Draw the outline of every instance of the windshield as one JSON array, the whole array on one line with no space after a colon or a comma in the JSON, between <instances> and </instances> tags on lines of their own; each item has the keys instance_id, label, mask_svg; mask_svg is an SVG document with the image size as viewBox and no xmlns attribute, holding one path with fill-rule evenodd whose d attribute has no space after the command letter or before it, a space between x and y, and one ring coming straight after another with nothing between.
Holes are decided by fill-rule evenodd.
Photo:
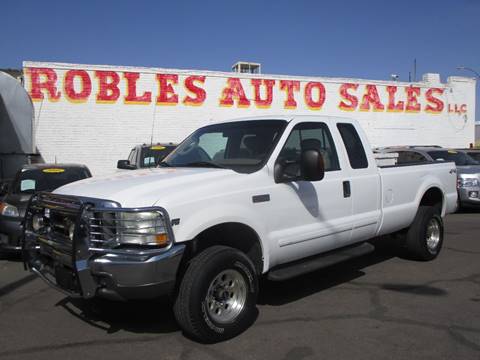
<instances>
[{"instance_id":1,"label":"windshield","mask_svg":"<svg viewBox=\"0 0 480 360\"><path fill-rule=\"evenodd\" d=\"M188 167L209 167L226 168L243 173L249 173L259 170L268 159L288 122L281 120L255 120L253 121L241 121L207 126L197 130L182 142L159 166Z\"/></svg>"},{"instance_id":2,"label":"windshield","mask_svg":"<svg viewBox=\"0 0 480 360\"><path fill-rule=\"evenodd\" d=\"M140 167L153 167L157 165L162 160L171 152L175 149L175 146L171 146L151 145L153 146L146 147L142 149Z\"/></svg>"},{"instance_id":3,"label":"windshield","mask_svg":"<svg viewBox=\"0 0 480 360\"><path fill-rule=\"evenodd\" d=\"M445 150L441 151L431 151L427 153L435 160L453 161L458 166L479 165L480 163L475 160L465 153L449 150Z\"/></svg>"},{"instance_id":4,"label":"windshield","mask_svg":"<svg viewBox=\"0 0 480 360\"><path fill-rule=\"evenodd\" d=\"M91 176L89 172L84 168L67 168L53 167L51 168L33 169L23 170L17 175L12 188L12 192L16 194L32 194L37 191L52 191L57 188L66 184L86 178Z\"/></svg>"}]
</instances>

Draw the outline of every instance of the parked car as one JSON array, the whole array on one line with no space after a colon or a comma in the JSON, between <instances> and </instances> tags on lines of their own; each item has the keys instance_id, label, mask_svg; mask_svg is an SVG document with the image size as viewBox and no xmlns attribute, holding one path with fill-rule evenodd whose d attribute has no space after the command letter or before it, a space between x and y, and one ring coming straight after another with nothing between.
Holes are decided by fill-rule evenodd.
<instances>
[{"instance_id":1,"label":"parked car","mask_svg":"<svg viewBox=\"0 0 480 360\"><path fill-rule=\"evenodd\" d=\"M173 297L176 320L185 333L199 340L208 342L225 340L245 330L254 319L260 275L273 280L284 280L368 253L374 249L367 239L398 232L405 235L405 248L415 259L432 260L440 253L443 240L443 216L455 210L457 201L455 164L447 162L428 163L378 168L366 136L356 121L326 116L280 116L272 118L252 118L209 125L195 131L160 164L160 168L144 170L66 185L51 193L41 193L33 198L25 218L25 256L29 268L54 287L73 296L86 298L105 297L112 299L150 298L168 294Z\"/></svg>"},{"instance_id":2,"label":"parked car","mask_svg":"<svg viewBox=\"0 0 480 360\"><path fill-rule=\"evenodd\" d=\"M156 167L158 163L164 159L168 154L174 150L177 145L173 143L156 143L158 144L150 145L144 144L135 146L131 151L129 156L127 160L119 160L117 163L117 169L133 170L137 169L144 168Z\"/></svg>"},{"instance_id":3,"label":"parked car","mask_svg":"<svg viewBox=\"0 0 480 360\"><path fill-rule=\"evenodd\" d=\"M89 170L85 165L67 164L36 164L34 165L25 165L19 170L4 197L0 199L0 252L15 252L20 250L20 240L23 230L21 225L25 212L26 208L31 197L36 191L51 191L66 184L92 176Z\"/></svg>"},{"instance_id":4,"label":"parked car","mask_svg":"<svg viewBox=\"0 0 480 360\"><path fill-rule=\"evenodd\" d=\"M447 149L439 147L430 146L428 147L395 147L383 149L382 151L398 153L397 164L408 164L425 162L454 161L457 167L458 183L458 207L476 206L480 205L480 198L479 194L480 190L480 163L474 159L464 150Z\"/></svg>"},{"instance_id":5,"label":"parked car","mask_svg":"<svg viewBox=\"0 0 480 360\"><path fill-rule=\"evenodd\" d=\"M469 155L471 157L478 162L480 162L480 149L459 149L457 150L463 151Z\"/></svg>"}]
</instances>

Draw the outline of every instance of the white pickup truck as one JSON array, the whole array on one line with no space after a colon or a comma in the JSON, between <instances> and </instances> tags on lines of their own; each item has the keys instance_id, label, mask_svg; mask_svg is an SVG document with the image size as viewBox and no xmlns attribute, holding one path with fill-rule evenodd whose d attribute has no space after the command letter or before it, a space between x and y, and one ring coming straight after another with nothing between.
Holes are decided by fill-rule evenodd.
<instances>
[{"instance_id":1,"label":"white pickup truck","mask_svg":"<svg viewBox=\"0 0 480 360\"><path fill-rule=\"evenodd\" d=\"M172 296L176 319L184 332L202 341L211 342L227 339L245 330L254 319L259 277L265 276L273 280L283 280L370 252L374 249L366 240L392 233L403 234L405 249L418 260L432 260L440 251L443 239L443 217L456 209L456 165L448 162L378 168L365 135L355 120L321 116L282 117L242 119L205 126L190 135L155 169L140 170L102 178L92 178L67 185L51 193L40 193L32 198L25 219L24 256L28 267L51 285L71 296L87 298L102 297L117 299L153 298L167 294Z\"/></svg>"}]
</instances>

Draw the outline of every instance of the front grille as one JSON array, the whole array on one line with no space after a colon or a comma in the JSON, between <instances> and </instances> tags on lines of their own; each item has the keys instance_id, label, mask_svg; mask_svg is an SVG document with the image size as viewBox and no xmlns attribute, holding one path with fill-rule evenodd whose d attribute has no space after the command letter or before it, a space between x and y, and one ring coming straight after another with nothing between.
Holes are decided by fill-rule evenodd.
<instances>
[{"instance_id":1,"label":"front grille","mask_svg":"<svg viewBox=\"0 0 480 360\"><path fill-rule=\"evenodd\" d=\"M73 269L73 246L71 238L73 228L80 214L81 208L81 202L73 198L58 196L51 194L40 194L33 199L27 214L26 230L34 234L36 239L36 245L39 249L39 254L43 257L45 262L49 263L53 260ZM34 218L39 219L43 223L40 228L33 227Z\"/></svg>"}]
</instances>

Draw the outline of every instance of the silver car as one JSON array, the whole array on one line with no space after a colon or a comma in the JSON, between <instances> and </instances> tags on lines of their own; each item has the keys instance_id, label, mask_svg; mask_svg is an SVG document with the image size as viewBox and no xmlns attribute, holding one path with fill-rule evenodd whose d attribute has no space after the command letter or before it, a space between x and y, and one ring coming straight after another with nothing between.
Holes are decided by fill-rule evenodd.
<instances>
[{"instance_id":1,"label":"silver car","mask_svg":"<svg viewBox=\"0 0 480 360\"><path fill-rule=\"evenodd\" d=\"M398 153L397 164L407 164L428 162L441 161L450 161L455 162L457 169L457 183L459 202L459 206L480 206L480 163L467 154L465 150L456 150L443 148L436 146L406 146L404 147L391 147L379 149L380 152L387 153Z\"/></svg>"}]
</instances>

